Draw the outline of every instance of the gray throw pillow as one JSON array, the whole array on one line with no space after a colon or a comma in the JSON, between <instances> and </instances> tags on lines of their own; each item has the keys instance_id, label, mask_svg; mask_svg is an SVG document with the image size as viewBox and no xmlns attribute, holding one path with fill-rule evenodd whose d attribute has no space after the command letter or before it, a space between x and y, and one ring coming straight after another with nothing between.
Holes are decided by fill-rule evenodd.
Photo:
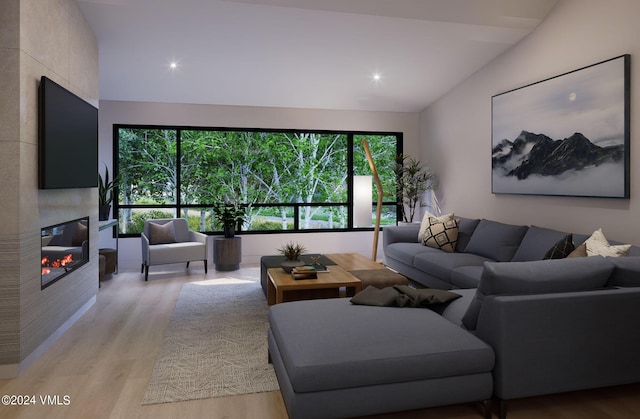
<instances>
[{"instance_id":1,"label":"gray throw pillow","mask_svg":"<svg viewBox=\"0 0 640 419\"><path fill-rule=\"evenodd\" d=\"M151 222L148 224L149 230L149 241L151 245L158 244L166 244L175 242L175 233L173 221L171 221L164 224L160 224Z\"/></svg>"},{"instance_id":2,"label":"gray throw pillow","mask_svg":"<svg viewBox=\"0 0 640 419\"><path fill-rule=\"evenodd\" d=\"M482 219L477 226L474 231L465 250L466 253L471 253L489 258L496 261L505 262L511 260L528 228L527 226L522 226L506 224L484 219Z\"/></svg>"},{"instance_id":3,"label":"gray throw pillow","mask_svg":"<svg viewBox=\"0 0 640 419\"><path fill-rule=\"evenodd\" d=\"M467 329L472 330L476 329L478 319L485 297L490 295L555 293L598 289L603 287L614 270L614 264L607 260L607 258L594 256L588 258L554 259L538 261L500 263L492 262L485 262L483 272L475 296L462 319L462 322Z\"/></svg>"},{"instance_id":4,"label":"gray throw pillow","mask_svg":"<svg viewBox=\"0 0 640 419\"><path fill-rule=\"evenodd\" d=\"M459 217L458 234L458 238L456 244L456 252L465 252L466 248L473 233L480 221L480 219L471 219Z\"/></svg>"}]
</instances>

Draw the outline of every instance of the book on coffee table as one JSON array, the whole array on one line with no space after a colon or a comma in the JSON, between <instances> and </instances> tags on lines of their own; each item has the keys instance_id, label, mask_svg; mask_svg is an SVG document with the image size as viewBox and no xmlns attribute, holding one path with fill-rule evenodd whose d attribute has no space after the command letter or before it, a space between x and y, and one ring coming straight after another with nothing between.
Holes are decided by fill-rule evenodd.
<instances>
[{"instance_id":1,"label":"book on coffee table","mask_svg":"<svg viewBox=\"0 0 640 419\"><path fill-rule=\"evenodd\" d=\"M325 272L329 272L328 268L325 265L321 264L312 264L314 265L309 265L299 266L294 268L295 271L300 273L303 272L314 272L318 273Z\"/></svg>"},{"instance_id":2,"label":"book on coffee table","mask_svg":"<svg viewBox=\"0 0 640 419\"><path fill-rule=\"evenodd\" d=\"M304 269L308 267L297 267L292 270L291 274L293 279L297 280L308 279L317 279L317 272L313 269Z\"/></svg>"}]
</instances>

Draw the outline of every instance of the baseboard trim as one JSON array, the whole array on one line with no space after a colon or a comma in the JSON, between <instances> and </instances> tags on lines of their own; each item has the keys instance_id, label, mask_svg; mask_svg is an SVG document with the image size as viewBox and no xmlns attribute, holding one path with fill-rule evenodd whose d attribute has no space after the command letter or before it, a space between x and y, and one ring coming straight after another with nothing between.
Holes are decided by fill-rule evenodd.
<instances>
[{"instance_id":1,"label":"baseboard trim","mask_svg":"<svg viewBox=\"0 0 640 419\"><path fill-rule=\"evenodd\" d=\"M41 344L21 362L17 364L10 364L0 365L0 379L9 379L18 377L21 374L36 360L61 336L83 315L96 303L97 297L94 295L77 311L55 331Z\"/></svg>"}]
</instances>

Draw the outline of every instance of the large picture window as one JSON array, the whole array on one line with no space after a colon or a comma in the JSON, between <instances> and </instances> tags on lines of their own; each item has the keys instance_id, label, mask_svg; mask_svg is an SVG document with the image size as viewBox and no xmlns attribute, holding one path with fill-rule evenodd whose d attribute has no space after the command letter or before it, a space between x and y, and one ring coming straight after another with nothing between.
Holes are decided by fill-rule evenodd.
<instances>
[{"instance_id":1,"label":"large picture window","mask_svg":"<svg viewBox=\"0 0 640 419\"><path fill-rule=\"evenodd\" d=\"M402 133L358 133L354 132L245 130L208 128L114 125L114 141L115 169L118 182L118 198L114 209L118 215L120 235L139 235L146 219L181 217L187 219L191 229L203 232L220 232L222 227L213 224L213 205L227 201L236 202L247 208L247 219L241 232L316 231L353 230L353 176L372 174L362 147L362 138L367 139L384 188L382 225L396 224L397 212L394 168L396 155L402 152ZM374 216L377 190L373 187L372 206L372 221Z\"/></svg>"}]
</instances>

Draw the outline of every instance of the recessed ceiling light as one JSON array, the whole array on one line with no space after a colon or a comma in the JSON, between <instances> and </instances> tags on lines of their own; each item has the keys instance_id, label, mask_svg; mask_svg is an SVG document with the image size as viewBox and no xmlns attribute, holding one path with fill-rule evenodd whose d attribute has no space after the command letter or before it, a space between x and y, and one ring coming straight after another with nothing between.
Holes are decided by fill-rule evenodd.
<instances>
[{"instance_id":1,"label":"recessed ceiling light","mask_svg":"<svg viewBox=\"0 0 640 419\"><path fill-rule=\"evenodd\" d=\"M381 74L379 73L374 73L372 76L372 77L374 81L378 81L381 80Z\"/></svg>"},{"instance_id":2,"label":"recessed ceiling light","mask_svg":"<svg viewBox=\"0 0 640 419\"><path fill-rule=\"evenodd\" d=\"M178 65L179 64L175 61L171 61L169 65L169 67L172 71L173 70L177 69Z\"/></svg>"}]
</instances>

